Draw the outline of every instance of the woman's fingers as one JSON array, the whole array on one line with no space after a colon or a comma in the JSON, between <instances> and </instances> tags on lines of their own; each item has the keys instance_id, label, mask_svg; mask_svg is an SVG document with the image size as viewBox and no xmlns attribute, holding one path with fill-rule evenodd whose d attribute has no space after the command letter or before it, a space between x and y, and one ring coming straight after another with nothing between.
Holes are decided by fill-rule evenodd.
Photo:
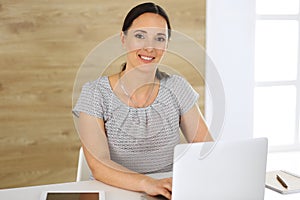
<instances>
[{"instance_id":1,"label":"woman's fingers","mask_svg":"<svg viewBox=\"0 0 300 200\"><path fill-rule=\"evenodd\" d=\"M161 184L162 188L160 189L162 189L160 193L162 194L160 195L162 195L168 199L171 199L172 187L172 178L165 178L167 179L162 179L160 180L162 185Z\"/></svg>"},{"instance_id":2,"label":"woman's fingers","mask_svg":"<svg viewBox=\"0 0 300 200\"><path fill-rule=\"evenodd\" d=\"M170 192L172 192L172 178L169 178L165 179L161 179L164 181L163 186L165 188Z\"/></svg>"},{"instance_id":3,"label":"woman's fingers","mask_svg":"<svg viewBox=\"0 0 300 200\"><path fill-rule=\"evenodd\" d=\"M161 192L161 195L167 198L167 199L171 199L171 192L169 190L165 189Z\"/></svg>"},{"instance_id":4,"label":"woman's fingers","mask_svg":"<svg viewBox=\"0 0 300 200\"><path fill-rule=\"evenodd\" d=\"M168 178L169 187L168 188L169 191L172 192L172 178Z\"/></svg>"},{"instance_id":5,"label":"woman's fingers","mask_svg":"<svg viewBox=\"0 0 300 200\"><path fill-rule=\"evenodd\" d=\"M171 199L172 189L172 178L159 179L155 179L148 177L147 178L143 180L143 188L145 188L144 190L147 194L152 196L161 195L167 198L167 199Z\"/></svg>"}]
</instances>

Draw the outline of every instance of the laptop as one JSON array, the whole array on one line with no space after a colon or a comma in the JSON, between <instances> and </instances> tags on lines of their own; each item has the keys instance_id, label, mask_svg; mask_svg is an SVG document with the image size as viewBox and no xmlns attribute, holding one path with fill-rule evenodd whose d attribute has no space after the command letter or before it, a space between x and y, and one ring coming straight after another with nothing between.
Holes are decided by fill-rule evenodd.
<instances>
[{"instance_id":1,"label":"laptop","mask_svg":"<svg viewBox=\"0 0 300 200\"><path fill-rule=\"evenodd\" d=\"M172 200L197 200L201 199L206 200L264 200L266 166L268 143L266 138L251 139L200 143L184 144L180 144L175 147L174 155L173 174Z\"/></svg>"}]
</instances>

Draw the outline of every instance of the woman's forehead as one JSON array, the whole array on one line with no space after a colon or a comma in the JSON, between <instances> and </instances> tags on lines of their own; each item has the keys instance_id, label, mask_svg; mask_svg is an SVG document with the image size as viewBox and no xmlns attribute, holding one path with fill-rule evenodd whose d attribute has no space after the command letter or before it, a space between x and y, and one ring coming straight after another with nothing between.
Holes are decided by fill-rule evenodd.
<instances>
[{"instance_id":1,"label":"woman's forehead","mask_svg":"<svg viewBox=\"0 0 300 200\"><path fill-rule=\"evenodd\" d=\"M159 14L151 13L144 13L138 17L133 21L131 27L128 29L136 29L141 28L146 29L144 28L149 28L153 29L156 28L163 30L163 29L167 30L167 23L165 19L161 16Z\"/></svg>"}]
</instances>

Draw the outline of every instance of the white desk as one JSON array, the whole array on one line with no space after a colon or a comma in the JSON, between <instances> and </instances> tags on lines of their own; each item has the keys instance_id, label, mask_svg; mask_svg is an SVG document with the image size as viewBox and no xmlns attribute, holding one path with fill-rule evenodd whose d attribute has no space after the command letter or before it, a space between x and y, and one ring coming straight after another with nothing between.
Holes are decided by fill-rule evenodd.
<instances>
[{"instance_id":1,"label":"white desk","mask_svg":"<svg viewBox=\"0 0 300 200\"><path fill-rule=\"evenodd\" d=\"M141 194L116 188L97 181L85 181L81 182L77 182L58 184L29 187L9 189L0 190L0 200L39 200L42 192L44 191L51 190L98 190L105 191L106 196L106 200L141 200ZM300 174L300 152L296 153L291 153L269 154L268 159L267 171L280 169L291 170L296 173ZM265 200L300 200L300 193L294 194L282 195L269 189L265 189Z\"/></svg>"},{"instance_id":2,"label":"white desk","mask_svg":"<svg viewBox=\"0 0 300 200\"><path fill-rule=\"evenodd\" d=\"M38 186L12 189L0 190L0 199L3 200L39 200L43 191L53 190L57 191L66 190L79 190L77 191L88 190L86 191L96 190L105 191L106 200L116 200L127 199L129 200L140 199L141 194L120 189L112 187L97 181L83 181L81 182L77 182L58 184Z\"/></svg>"},{"instance_id":3,"label":"white desk","mask_svg":"<svg viewBox=\"0 0 300 200\"><path fill-rule=\"evenodd\" d=\"M100 182L96 181L85 181L81 182L77 182L58 184L38 186L33 187L29 187L10 189L0 190L0 200L39 200L42 192L49 190L76 190L80 191L85 190L98 190L105 191L106 200L139 200L143 199L140 193L133 192L124 190L109 186ZM273 191L266 189L265 192L265 200L300 200L300 193L295 194L283 195Z\"/></svg>"}]
</instances>

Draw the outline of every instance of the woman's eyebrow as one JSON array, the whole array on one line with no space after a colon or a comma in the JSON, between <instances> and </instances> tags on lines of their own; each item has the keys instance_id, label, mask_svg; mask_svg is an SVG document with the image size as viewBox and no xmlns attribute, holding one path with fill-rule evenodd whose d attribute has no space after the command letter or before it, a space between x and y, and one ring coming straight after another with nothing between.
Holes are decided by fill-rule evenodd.
<instances>
[{"instance_id":1,"label":"woman's eyebrow","mask_svg":"<svg viewBox=\"0 0 300 200\"><path fill-rule=\"evenodd\" d=\"M135 30L134 33L139 32L147 33L147 31L143 30Z\"/></svg>"},{"instance_id":2,"label":"woman's eyebrow","mask_svg":"<svg viewBox=\"0 0 300 200\"><path fill-rule=\"evenodd\" d=\"M147 33L147 31L143 30L135 30L134 33L138 32ZM164 33L157 33L156 35L162 36L166 36L166 34Z\"/></svg>"},{"instance_id":3,"label":"woman's eyebrow","mask_svg":"<svg viewBox=\"0 0 300 200\"><path fill-rule=\"evenodd\" d=\"M162 36L166 36L166 34L164 33L157 33L157 35Z\"/></svg>"}]
</instances>

